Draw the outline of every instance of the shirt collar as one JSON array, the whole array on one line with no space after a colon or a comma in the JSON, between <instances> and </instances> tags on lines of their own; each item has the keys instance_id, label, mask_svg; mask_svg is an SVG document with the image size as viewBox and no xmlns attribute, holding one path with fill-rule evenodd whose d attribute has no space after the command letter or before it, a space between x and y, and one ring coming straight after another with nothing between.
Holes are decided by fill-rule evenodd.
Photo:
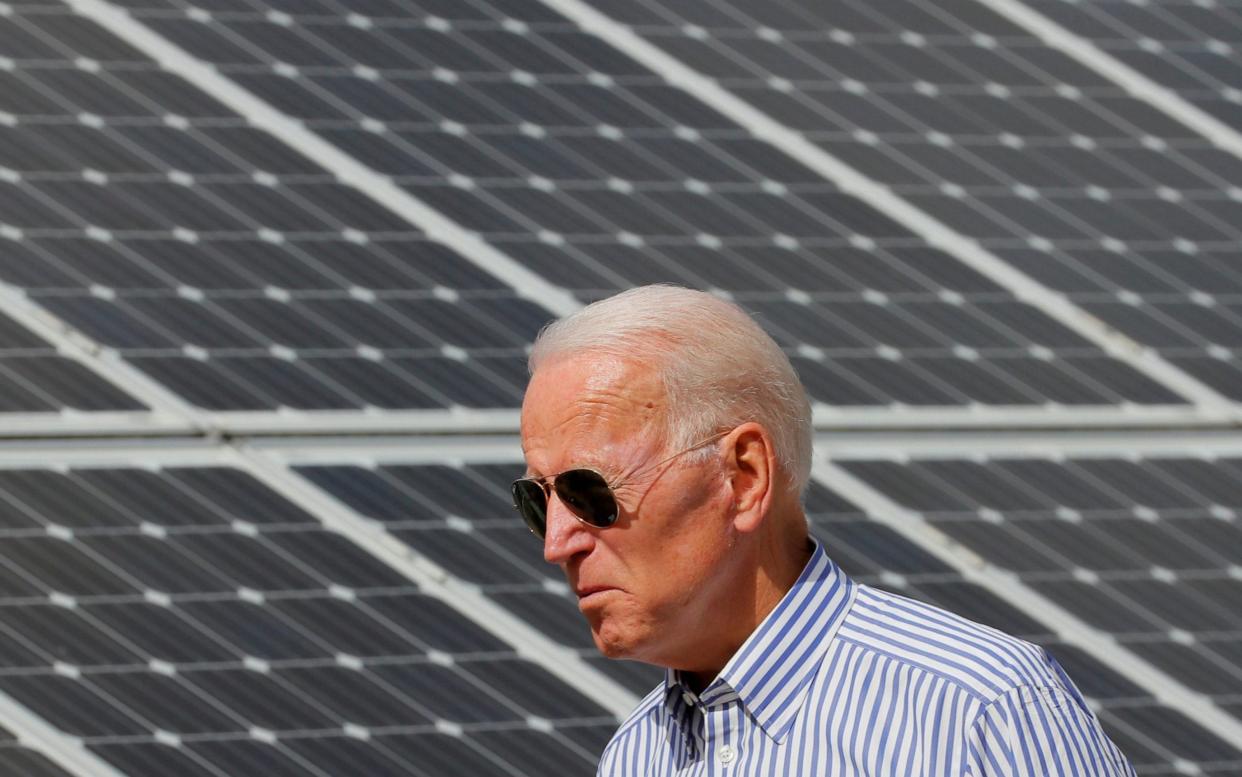
<instances>
[{"instance_id":1,"label":"shirt collar","mask_svg":"<svg viewBox=\"0 0 1242 777\"><path fill-rule=\"evenodd\" d=\"M747 639L699 698L706 707L739 699L769 737L778 743L783 741L802 706L831 640L844 619L854 599L855 585L827 555L819 542L812 538L813 554L798 579L773 610ZM676 699L689 692L678 671L667 670L665 674L666 703L672 709Z\"/></svg>"}]
</instances>

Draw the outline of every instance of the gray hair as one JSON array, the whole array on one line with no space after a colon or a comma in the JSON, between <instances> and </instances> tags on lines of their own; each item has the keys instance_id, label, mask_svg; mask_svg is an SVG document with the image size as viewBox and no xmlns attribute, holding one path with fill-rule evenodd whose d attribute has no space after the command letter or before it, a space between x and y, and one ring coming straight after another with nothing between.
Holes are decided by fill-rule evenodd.
<instances>
[{"instance_id":1,"label":"gray hair","mask_svg":"<svg viewBox=\"0 0 1242 777\"><path fill-rule=\"evenodd\" d=\"M668 402L666 440L670 450L688 447L721 430L751 421L761 424L771 434L777 458L793 493L801 495L809 479L812 448L811 408L802 385L784 351L741 307L704 292L663 284L637 287L599 301L549 324L537 335L528 364L532 375L541 364L555 357L585 352L655 362L662 376Z\"/></svg>"}]
</instances>

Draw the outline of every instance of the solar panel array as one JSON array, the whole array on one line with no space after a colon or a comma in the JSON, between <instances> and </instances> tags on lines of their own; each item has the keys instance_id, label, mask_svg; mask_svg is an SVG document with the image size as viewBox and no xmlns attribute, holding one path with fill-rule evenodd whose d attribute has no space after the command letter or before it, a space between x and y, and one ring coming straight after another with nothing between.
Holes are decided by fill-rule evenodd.
<instances>
[{"instance_id":1,"label":"solar panel array","mask_svg":"<svg viewBox=\"0 0 1242 777\"><path fill-rule=\"evenodd\" d=\"M1236 651L1242 619L1242 531L1237 527L1239 461L1185 458L1032 460L940 460L911 462L860 461L844 463L844 467L923 516L948 535L1024 581L1082 619L1114 635L1117 640L1238 716L1242 674L1242 656Z\"/></svg>"},{"instance_id":2,"label":"solar panel array","mask_svg":"<svg viewBox=\"0 0 1242 777\"><path fill-rule=\"evenodd\" d=\"M727 84L731 90L969 238L1143 345L1158 349L1177 366L1236 400L1242 383L1231 363L1241 329L1235 295L1242 279L1237 269L1242 203L1236 197L1242 169L1237 157L980 3L929 4L915 0L878 6L855 1L814 8L792 3L732 3L712 1L697 3L613 3L608 9L657 44ZM1126 15L1131 3L1037 3L1075 31L1081 16ZM1196 6L1172 3L1130 13L1138 17L1192 15ZM1242 123L1237 110L1224 119L1236 130ZM1129 38L1121 44L1130 52L1137 42ZM1232 29L1224 18L1217 30Z\"/></svg>"},{"instance_id":3,"label":"solar panel array","mask_svg":"<svg viewBox=\"0 0 1242 777\"><path fill-rule=\"evenodd\" d=\"M4 605L0 607L0 634L6 659L0 690L128 774L356 774L359 767L376 774L520 773L537 774L576 762L585 771L616 720L588 698L516 655L514 649L436 598L242 471L217 466L148 470L117 468L0 471L3 510ZM530 721L554 720L545 731L531 730ZM519 749L508 744L519 734L526 740Z\"/></svg>"},{"instance_id":4,"label":"solar panel array","mask_svg":"<svg viewBox=\"0 0 1242 777\"><path fill-rule=\"evenodd\" d=\"M844 461L841 465L997 566L1016 573L1023 582L1163 668L1240 717L1238 686L1242 668L1235 648L1242 591L1236 574L1239 527L1211 498L1229 490L1231 473L1209 462L1189 460L989 460L935 459L920 461ZM1242 767L1242 751L1233 743L1208 733L1161 704L1110 665L1107 656L1093 656L1063 641L1054 630L953 570L899 534L840 504L839 498L828 502L829 512L812 517L817 532L850 574L903 594L926 600L1044 645L1063 665L1092 701L1110 734L1141 772L1159 772L1186 761L1210 773L1232 774ZM1141 475L1177 470L1187 479L1173 487L1166 479L1124 493L1114 490ZM1193 547L1203 555L1174 562L1169 547ZM1204 495L1183 482L1210 489Z\"/></svg>"},{"instance_id":5,"label":"solar panel array","mask_svg":"<svg viewBox=\"0 0 1242 777\"><path fill-rule=\"evenodd\" d=\"M134 17L499 249L514 260L588 299L638 283L665 280L730 291L767 320L781 344L791 349L816 400L833 405L890 405L1179 403L1179 397L878 212L635 64L543 12L499 18L456 3L433 20L284 12L245 4L196 13L137 4ZM11 107L25 144L44 148L6 163L19 174L12 226L47 237L33 247L63 263L88 264L77 281L50 275L32 292L47 309L204 409L223 410L472 407L514 406L522 384L520 349L549 314L418 234L412 226L210 99L185 106L184 86L131 48L80 45L67 33L15 78L34 99ZM75 17L53 5L10 16L17 26L55 29Z\"/></svg>"},{"instance_id":6,"label":"solar panel array","mask_svg":"<svg viewBox=\"0 0 1242 777\"><path fill-rule=\"evenodd\" d=\"M622 713L660 678L652 668L598 658L565 585L507 506L506 483L521 471L514 426L531 338L552 316L633 285L665 281L716 291L752 310L790 355L824 418L927 409L926 424L971 425L979 408L1035 413L1035 424L1062 429L1088 414L1141 429L1176 417L1228 425L1242 391L1236 360L1242 343L1242 118L1236 59L1242 10L1230 4L984 0L800 3L531 0L21 0L0 5L0 398L10 437L69 438L0 445L0 716L0 771L37 775L500 775L587 774ZM1069 670L1141 774L1242 774L1242 621L1241 450L1203 457L1218 441L1207 432L1174 445L1075 455L1072 434L1054 457L972 453L873 457L830 449L807 501L814 532L857 579L938 604L1045 645ZM406 449L363 433L499 430L505 437L405 438ZM185 437L120 445L80 437L107 433ZM251 446L246 430L276 430L297 439Z\"/></svg>"}]
</instances>

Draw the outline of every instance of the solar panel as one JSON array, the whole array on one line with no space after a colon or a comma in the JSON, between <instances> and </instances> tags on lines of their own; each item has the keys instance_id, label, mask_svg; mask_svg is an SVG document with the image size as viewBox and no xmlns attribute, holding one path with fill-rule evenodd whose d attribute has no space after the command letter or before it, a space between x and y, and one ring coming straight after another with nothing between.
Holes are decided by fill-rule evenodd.
<instances>
[{"instance_id":1,"label":"solar panel","mask_svg":"<svg viewBox=\"0 0 1242 777\"><path fill-rule=\"evenodd\" d=\"M0 618L11 670L0 674L1 690L130 775L161 768L228 769L258 757L297 770L311 741L329 759L375 760L377 769L426 768L459 747L500 769L499 760L529 775L547 768L548 752L588 773L594 748L616 720L572 687L518 658L513 649L284 498L239 469L180 465L156 471L97 465L55 470L10 469L0 472L4 589ZM1001 526L1014 533L996 546L1022 548L1034 556L1048 542L1063 553L1101 548L1092 584L1065 597L1060 589L1084 582L1083 566L1014 569L1031 585L1187 683L1231 705L1236 617L1228 569L1209 547L1231 552L1228 475L1237 464L1155 458L1139 463L1087 458L1064 465L1037 459L994 460L986 464L936 459L901 465L862 460L843 464L998 564L991 546L956 530L958 522ZM297 471L402 540L413 550L569 649L594 654L566 591L541 562L539 548L510 513L502 485L519 465L489 459L452 466L428 465L387 455L376 469L318 463ZM1100 658L1064 642L1053 630L817 483L807 498L814 530L848 572L863 581L933 602L1045 644L1055 655L1069 654L1105 723L1141 766L1170 769L1182 758L1210 770L1237 768L1240 753L1100 664ZM654 671L594 659L591 663L639 693L655 683ZM1165 572L1117 563L1178 541L1184 549L1159 557ZM525 727L547 747L526 749L507 733ZM1031 533L1040 521L1081 528L1083 534ZM1113 525L1133 518L1143 506L1147 533ZM1168 631L1159 619L1177 616L1176 628Z\"/></svg>"},{"instance_id":2,"label":"solar panel","mask_svg":"<svg viewBox=\"0 0 1242 777\"><path fill-rule=\"evenodd\" d=\"M1180 743L1164 743L1160 726L1186 726L1184 715L1155 703L1149 693L1124 679L1098 659L1071 645L1063 644L1051 629L977 584L963 580L961 575L916 545L885 526L869 520L857 507L826 513L814 511L813 501L808 505L815 530L845 569L860 580L934 603L1044 645L1076 677L1112 736L1140 769L1160 769L1183 759L1195 762L1210 762L1216 759L1236 761L1237 751L1207 732L1187 730L1187 739ZM927 504L914 498L915 494L934 500L943 492L929 490L906 469L937 465L968 466L963 462L919 462L906 468L885 462L847 461L841 464L911 507ZM1219 764L1206 763L1206 769L1219 768ZM882 471L885 477L880 484L876 472ZM968 482L978 485L978 477ZM932 518L936 513L922 512Z\"/></svg>"},{"instance_id":3,"label":"solar panel","mask_svg":"<svg viewBox=\"0 0 1242 777\"><path fill-rule=\"evenodd\" d=\"M367 518L383 523L389 532L457 578L478 587L485 595L557 642L580 651L585 658L595 659L595 648L561 572L543 561L540 547L513 514L507 485L521 474L521 464L483 462L462 467L390 464L372 470L354 466L301 466L295 470ZM660 676L649 667L627 667L614 674L638 695L647 693ZM599 669L616 662L602 662Z\"/></svg>"},{"instance_id":4,"label":"solar panel","mask_svg":"<svg viewBox=\"0 0 1242 777\"><path fill-rule=\"evenodd\" d=\"M10 659L0 677L0 690L129 775L182 767L189 773L227 773L249 759L260 759L279 771L296 772L309 762L374 763L386 773L434 773L446 763L488 763L492 772L539 774L538 765L554 757L586 774L596 756L560 727L615 725L614 716L454 610L241 470L218 467L178 467L157 471L93 467L56 471L32 469L0 470L0 494L5 524L0 536L5 591L0 599L0 644ZM38 768L37 758L16 748L3 748L0 758ZM543 751L511 749L518 730L546 745Z\"/></svg>"},{"instance_id":5,"label":"solar panel","mask_svg":"<svg viewBox=\"0 0 1242 777\"><path fill-rule=\"evenodd\" d=\"M512 515L502 486L520 470L520 465L471 457L461 465L406 464L395 447L371 467L318 464L297 466L296 471L368 517L383 523L415 550L473 584L489 597L564 645L591 651L583 625L563 588L557 591L555 571L540 562L540 549ZM1036 616L976 582L824 485L813 481L806 500L813 531L847 572L861 581L936 604L1045 645L1072 673L1111 733L1142 770L1200 767L1207 773L1237 769L1242 754L1106 664L1102 657L1067 641ZM881 461L845 460L841 464L940 525L958 513L944 513L943 504L959 481L982 494L1009 520L1031 519L1032 500L1050 501L1043 493L1062 493L1047 477L1021 489L995 487L982 465L952 460L931 459L904 466ZM601 660L594 663L640 694L657 683L658 675L646 668ZM931 482L914 475L924 469L951 472L956 479ZM1015 549L1008 555L1030 554L1025 546L1011 539L996 545ZM1235 692L1217 682L1217 699L1226 706ZM1042 592L1049 575L1036 575L1032 583ZM1168 730L1184 732L1179 742L1168 741ZM1210 479L1216 492L1227 487L1225 481ZM1148 634L1140 640L1122 640L1128 646L1151 640ZM968 513L975 523L983 523L976 511ZM975 548L954 530L950 535ZM1158 487L1135 488L1138 495ZM1225 634L1218 643L1232 644Z\"/></svg>"},{"instance_id":6,"label":"solar panel","mask_svg":"<svg viewBox=\"0 0 1242 777\"><path fill-rule=\"evenodd\" d=\"M762 318L794 358L816 400L837 405L1039 405L1178 404L1182 398L921 240L895 221L755 139L719 114L549 12L484 5L442 8L413 19L325 6L318 15L256 6L185 10L137 4L129 9L141 22L372 168L468 231L477 232L517 262L588 299L641 281L668 280L727 291ZM93 296L79 288L36 297L53 313L114 349L197 406L212 410L503 407L518 404L521 349L550 314L481 272L436 280L414 270L431 265L468 266L402 220L264 134L245 128L233 112L156 69L144 56L77 19L72 36L55 40L60 59L19 65L14 75L45 102L18 111L15 129L77 120L95 147L120 147L108 169L84 162L79 181L26 161L13 192L60 214L52 235L77 238L83 229L164 278L157 287L113 287ZM224 277L206 285L175 275L178 266L220 262ZM58 5L12 15L15 28L60 24ZM50 135L25 139L58 154L81 144ZM54 226L33 212L19 227ZM170 90L191 106L166 104Z\"/></svg>"},{"instance_id":7,"label":"solar panel","mask_svg":"<svg viewBox=\"0 0 1242 777\"><path fill-rule=\"evenodd\" d=\"M987 7L974 3L934 4L913 0L881 8L850 2L829 11L788 3L644 3L605 5L606 11L667 52L719 80L722 85L998 256L1228 397L1238 399L1238 375L1231 362L1242 322L1229 295L1241 278L1234 268L1238 243L1237 158L1103 76ZM1170 64L1207 46L1210 38L1187 39L1189 25L1177 22L1180 12L1196 19L1233 14L1231 10L1204 11L1190 4L1144 9L1124 3L1078 4L1041 2L1032 5L1074 26L1085 17L1084 29L1120 56ZM1119 18L1151 21L1137 42ZM1227 102L1180 82L1172 85L1218 106ZM1187 51L1166 57L1167 48Z\"/></svg>"},{"instance_id":8,"label":"solar panel","mask_svg":"<svg viewBox=\"0 0 1242 777\"><path fill-rule=\"evenodd\" d=\"M428 411L442 430L463 431L462 410L502 410L486 428L513 431L531 338L554 315L637 284L667 281L712 290L752 310L793 360L818 407L884 427L910 408L1032 409L1065 428L1097 411L1156 424L1155 405L1201 424L1225 419L1242 395L1238 162L1237 9L1228 3L836 2L829 10L781 0L596 1L608 19L585 25L575 0L203 0L48 1L0 5L0 404L10 438L48 414L38 434L81 435L80 417L120 411L124 433L229 431L238 411L272 418L242 431L280 431L312 444L241 449L214 437L204 449L149 467L154 444L92 456L56 442L64 461L0 445L0 678L16 735L0 734L0 772L59 776L114 768L125 775L590 774L624 707L660 680L654 668L599 658L564 583L508 508L507 483L520 471L512 439L426 438L388 446L379 438L307 439L329 422L386 432L396 411ZM1218 716L1242 718L1238 458L1201 458L1189 447L1135 455L1118 440L1089 455L981 454L983 443L933 455L833 458L841 467L952 541L946 545L817 481L807 496L813 531L850 575L1037 641L1059 658L1141 773L1237 773L1242 756ZM1172 92L1165 98L1092 59L1093 46ZM1115 640L1129 658L1119 661L1064 622L1075 618ZM1034 9L1090 42L1037 33L1023 9ZM625 43L630 35L673 57L667 73ZM1174 97L1204 111L1221 129L1177 112ZM687 86L686 65L724 93ZM824 158L847 164L863 181L827 171ZM1043 597L1036 608L1005 581Z\"/></svg>"},{"instance_id":9,"label":"solar panel","mask_svg":"<svg viewBox=\"0 0 1242 777\"><path fill-rule=\"evenodd\" d=\"M23 8L9 17L3 33L41 42L37 50L18 47L4 98L3 219L7 246L0 278L24 288L28 298L205 409L332 409L516 405L519 389L507 382L508 365L549 314L349 187L271 136L253 129L229 110L60 5ZM27 371L52 369L29 360Z\"/></svg>"},{"instance_id":10,"label":"solar panel","mask_svg":"<svg viewBox=\"0 0 1242 777\"><path fill-rule=\"evenodd\" d=\"M1088 458L1058 460L999 457L983 461L949 460L918 461L905 464L877 460L842 462L842 466L910 509L990 562L1015 573L1030 586L1191 687L1236 713L1242 670L1234 644L1242 624L1238 616L1242 595L1238 574L1242 533L1237 526L1238 497L1233 486L1239 476L1238 461L1163 457L1132 459Z\"/></svg>"}]
</instances>

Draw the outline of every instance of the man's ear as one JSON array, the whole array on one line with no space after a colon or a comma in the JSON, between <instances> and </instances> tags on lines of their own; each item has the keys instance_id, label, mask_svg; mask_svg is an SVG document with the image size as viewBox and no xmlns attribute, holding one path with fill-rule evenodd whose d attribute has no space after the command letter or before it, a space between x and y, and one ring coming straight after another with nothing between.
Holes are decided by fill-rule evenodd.
<instances>
[{"instance_id":1,"label":"man's ear","mask_svg":"<svg viewBox=\"0 0 1242 777\"><path fill-rule=\"evenodd\" d=\"M754 422L748 422L735 428L725 439L728 445L727 462L734 506L734 526L739 532L748 533L757 530L768 513L775 495L777 472L775 453L771 438L764 427Z\"/></svg>"}]
</instances>

